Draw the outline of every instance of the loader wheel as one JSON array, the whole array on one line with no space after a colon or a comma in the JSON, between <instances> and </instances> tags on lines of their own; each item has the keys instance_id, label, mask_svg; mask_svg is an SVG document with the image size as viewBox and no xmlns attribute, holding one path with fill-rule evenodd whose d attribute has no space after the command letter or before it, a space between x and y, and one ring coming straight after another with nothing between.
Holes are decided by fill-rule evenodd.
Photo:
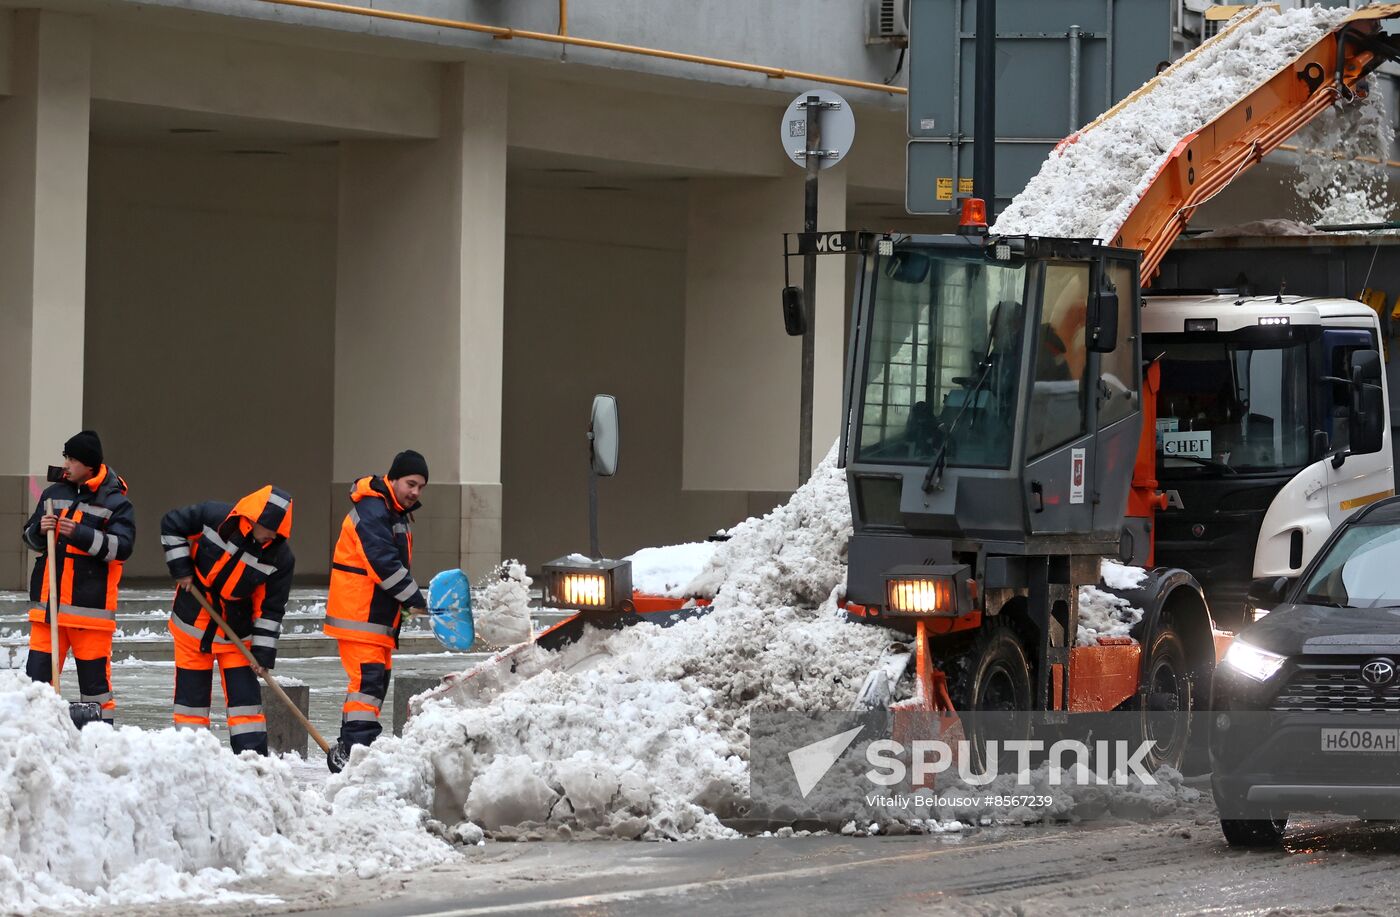
<instances>
[{"instance_id":1,"label":"loader wheel","mask_svg":"<svg viewBox=\"0 0 1400 917\"><path fill-rule=\"evenodd\" d=\"M1139 694L1136 740L1142 742L1151 742L1153 747L1143 759L1144 769L1150 773L1165 765L1181 769L1190 737L1191 686L1183 641L1169 623L1164 623L1157 631L1150 644L1143 693Z\"/></svg>"},{"instance_id":2,"label":"loader wheel","mask_svg":"<svg viewBox=\"0 0 1400 917\"><path fill-rule=\"evenodd\" d=\"M963 730L971 748L973 767L977 772L988 769L985 744L987 738L1024 740L1030 737L1030 713L1034 701L1030 667L1023 644L1011 628L997 619L993 618L985 621L975 640L961 659L961 663L950 683L950 693L956 710L963 715ZM1016 754L1000 754L997 764L999 773L1008 773L1007 767L1014 769ZM992 715L979 722L978 713Z\"/></svg>"}]
</instances>

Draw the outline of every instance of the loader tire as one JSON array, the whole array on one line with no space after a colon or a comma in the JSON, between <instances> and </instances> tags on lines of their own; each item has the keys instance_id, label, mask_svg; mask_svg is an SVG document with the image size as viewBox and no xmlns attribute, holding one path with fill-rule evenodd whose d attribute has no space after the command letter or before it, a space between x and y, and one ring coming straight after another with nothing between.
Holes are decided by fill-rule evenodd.
<instances>
[{"instance_id":1,"label":"loader tire","mask_svg":"<svg viewBox=\"0 0 1400 917\"><path fill-rule=\"evenodd\" d=\"M1143 687L1137 698L1134 739L1139 742L1150 742L1154 745L1143 760L1143 768L1150 773L1165 765L1181 770L1189 746L1191 729L1191 682L1184 642L1169 622L1164 622L1156 631L1147 650L1148 658Z\"/></svg>"},{"instance_id":2,"label":"loader tire","mask_svg":"<svg viewBox=\"0 0 1400 917\"><path fill-rule=\"evenodd\" d=\"M985 619L975 639L958 661L949 684L950 694L955 708L962 718L964 734L970 744L974 769L982 772L989 767L984 743L988 738L1025 740L1029 738L1034 697L1030 663L1023 643L1012 628L997 618ZM997 764L999 772L1008 773L1006 767L1015 763L1015 754L999 754ZM990 715L979 721L978 714Z\"/></svg>"}]
</instances>

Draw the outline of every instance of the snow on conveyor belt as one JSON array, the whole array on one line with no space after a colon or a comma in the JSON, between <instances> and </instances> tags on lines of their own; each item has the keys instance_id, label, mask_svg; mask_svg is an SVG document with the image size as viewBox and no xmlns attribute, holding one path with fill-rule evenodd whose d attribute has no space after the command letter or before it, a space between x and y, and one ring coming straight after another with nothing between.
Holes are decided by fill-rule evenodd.
<instances>
[{"instance_id":1,"label":"snow on conveyor belt","mask_svg":"<svg viewBox=\"0 0 1400 917\"><path fill-rule=\"evenodd\" d=\"M993 234L1026 234L1111 241L1178 141L1200 128L1288 64L1351 13L1350 9L1311 8L1283 12L1261 7L1250 19L1216 37L1157 77L1141 95L1056 150L994 224Z\"/></svg>"}]
</instances>

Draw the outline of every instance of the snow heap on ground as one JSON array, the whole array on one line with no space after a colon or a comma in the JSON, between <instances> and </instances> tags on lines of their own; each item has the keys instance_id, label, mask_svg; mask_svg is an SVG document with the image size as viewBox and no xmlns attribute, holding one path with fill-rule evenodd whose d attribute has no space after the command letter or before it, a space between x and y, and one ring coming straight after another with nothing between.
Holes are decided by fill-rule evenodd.
<instances>
[{"instance_id":1,"label":"snow heap on ground","mask_svg":"<svg viewBox=\"0 0 1400 917\"><path fill-rule=\"evenodd\" d=\"M634 588L645 593L679 598L689 595L685 590L704 568L717 549L719 542L699 542L660 547L643 548L627 558L632 563L632 580Z\"/></svg>"},{"instance_id":2,"label":"snow heap on ground","mask_svg":"<svg viewBox=\"0 0 1400 917\"><path fill-rule=\"evenodd\" d=\"M1348 9L1313 8L1259 12L1253 20L1211 41L1158 77L1154 88L1050 156L1033 179L1000 216L991 231L998 234L1031 234L1111 240L1177 143L1279 71L1350 13Z\"/></svg>"},{"instance_id":3,"label":"snow heap on ground","mask_svg":"<svg viewBox=\"0 0 1400 917\"><path fill-rule=\"evenodd\" d=\"M888 632L846 622L834 601L845 574L844 552L851 525L845 482L832 451L790 501L766 516L737 525L696 579L714 588L712 612L665 627L644 623L616 632L593 631L555 657L533 645L514 650L520 680L500 688L487 703L428 701L398 740L385 738L366 751L357 750L344 779L374 785L386 774L434 772L439 791L437 816L466 837L481 827L501 835L503 829L588 832L621 837L692 838L730 835L717 818L742 804L748 793L748 715L754 706L806 712L851 709L863 680L889 642ZM434 792L432 776L413 798Z\"/></svg>"},{"instance_id":4,"label":"snow heap on ground","mask_svg":"<svg viewBox=\"0 0 1400 917\"><path fill-rule=\"evenodd\" d=\"M239 877L275 874L371 874L441 862L453 856L452 848L424 830L425 812L399 791L402 782L339 788L339 792L300 787L288 762L231 754L207 731L146 730L92 725L79 732L71 723L66 704L49 688L14 672L0 672L0 873L0 900L6 913L108 904L136 904L190 896L219 897L219 887Z\"/></svg>"},{"instance_id":5,"label":"snow heap on ground","mask_svg":"<svg viewBox=\"0 0 1400 917\"><path fill-rule=\"evenodd\" d=\"M504 561L486 575L483 586L474 591L472 602L472 616L475 634L478 639L492 646L507 646L530 639L532 632L530 613L530 588L533 582L520 562L512 559Z\"/></svg>"},{"instance_id":6,"label":"snow heap on ground","mask_svg":"<svg viewBox=\"0 0 1400 917\"><path fill-rule=\"evenodd\" d=\"M1378 92L1371 92L1361 103L1332 108L1298 133L1291 142L1298 146L1302 179L1294 186L1306 218L1317 224L1374 223L1391 220L1396 206L1389 193L1387 162L1395 135L1395 126L1388 117L1385 104Z\"/></svg>"}]
</instances>

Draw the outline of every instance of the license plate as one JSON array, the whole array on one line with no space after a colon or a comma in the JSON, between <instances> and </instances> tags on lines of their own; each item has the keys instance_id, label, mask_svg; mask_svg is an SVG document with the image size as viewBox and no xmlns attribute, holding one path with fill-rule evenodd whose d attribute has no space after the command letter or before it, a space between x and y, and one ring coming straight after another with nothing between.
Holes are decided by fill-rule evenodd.
<instances>
[{"instance_id":1,"label":"license plate","mask_svg":"<svg viewBox=\"0 0 1400 917\"><path fill-rule=\"evenodd\" d=\"M1321 732L1321 752L1368 753L1400 753L1400 729L1370 728L1323 728Z\"/></svg>"}]
</instances>

